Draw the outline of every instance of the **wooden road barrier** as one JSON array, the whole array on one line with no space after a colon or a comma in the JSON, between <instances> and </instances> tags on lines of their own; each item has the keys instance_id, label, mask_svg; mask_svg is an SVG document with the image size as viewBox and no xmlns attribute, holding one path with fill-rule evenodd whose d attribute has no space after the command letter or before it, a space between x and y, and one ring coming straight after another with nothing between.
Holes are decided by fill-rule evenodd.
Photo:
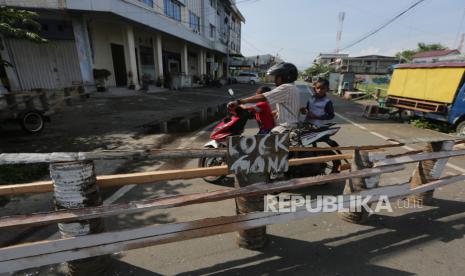
<instances>
[{"instance_id":1,"label":"wooden road barrier","mask_svg":"<svg viewBox=\"0 0 465 276\"><path fill-rule=\"evenodd\" d=\"M394 199L409 197L418 198L432 197L434 189L465 180L465 174L440 178L449 158L465 156L465 150L451 150L458 140L417 139L410 141L400 141L395 144L375 146L323 148L289 148L284 135L274 135L264 139L260 136L239 138L229 144L228 148L219 150L189 149L183 152L176 150L160 150L76 153L26 154L0 154L0 164L50 162L52 181L0 186L0 195L47 192L54 192L56 211L0 218L0 230L7 230L58 223L62 237L57 240L42 241L0 248L0 272L8 272L62 262L67 262L71 274L98 275L107 267L107 254L166 243L236 231L238 246L254 249L265 246L267 225L276 224L323 214L323 211L309 212L304 205L296 208L294 212L265 212L263 201L265 195L293 190L316 185L346 181L346 187L342 200L343 205L359 204L351 196L355 194L369 199L368 204L374 203L383 198ZM131 184L144 184L165 181L232 174L236 176L235 188L227 188L214 191L177 195L148 200L142 200L105 206L101 206L100 189ZM220 201L234 198L236 202L236 216L218 217L179 223L172 223L111 232L103 232L102 219L109 216L138 213L156 209L162 209ZM121 158L126 159L155 158L196 158L207 157L224 157L228 165L215 167L100 176L95 176L92 160ZM330 161L351 159L355 156L354 170L333 174L277 181L270 181L268 174L284 171L290 166L325 163ZM405 170L403 164L418 163L411 181L403 184L378 187L381 175ZM288 151L353 150L355 154L340 154L287 160ZM417 142L428 143L427 148L421 152L413 151L388 156L384 149ZM359 222L365 214L350 211L344 215L349 222ZM311 202L312 207L319 203Z\"/></svg>"},{"instance_id":2,"label":"wooden road barrier","mask_svg":"<svg viewBox=\"0 0 465 276\"><path fill-rule=\"evenodd\" d=\"M153 225L135 229L125 230L72 238L68 238L23 244L0 248L0 272L8 272L51 264L108 254L140 248L226 233L252 227L258 227L275 224L281 224L322 214L324 212L308 212L305 207L300 207L293 213L261 212L224 217L210 218L193 221L160 225ZM390 199L402 198L414 194L422 193L457 182L465 180L465 175L459 175L440 179L412 189L410 183L392 186L382 187L365 191L363 196L372 196L371 202L376 202L380 196L386 196ZM344 203L349 204L351 200L347 194L344 198Z\"/></svg>"},{"instance_id":3,"label":"wooden road barrier","mask_svg":"<svg viewBox=\"0 0 465 276\"><path fill-rule=\"evenodd\" d=\"M81 208L34 214L30 215L22 215L0 218L0 229L6 229L30 226L34 226L76 220L86 220L101 217L105 217L120 214L129 214L143 212L155 209L163 209L224 200L234 198L238 196L254 196L285 191L289 191L317 185L327 184L354 178L376 176L383 173L391 173L405 169L400 165L375 168L371 168L360 170L353 172L342 172L338 174L334 174L303 178L271 183L258 183L237 189L231 188L213 191L183 195L171 196L156 199L88 208Z\"/></svg>"},{"instance_id":4,"label":"wooden road barrier","mask_svg":"<svg viewBox=\"0 0 465 276\"><path fill-rule=\"evenodd\" d=\"M147 184L164 181L186 179L200 178L210 176L219 176L229 174L227 166L218 166L214 167L177 170L154 171L112 175L97 176L97 185L101 188L105 188L121 186L132 184ZM33 183L4 185L0 186L0 195L15 195L37 193L53 192L53 185L52 181L41 181ZM294 159L289 160L289 165L292 166L306 164L313 164L336 160L352 159L352 154L342 154L340 155L333 155Z\"/></svg>"}]
</instances>

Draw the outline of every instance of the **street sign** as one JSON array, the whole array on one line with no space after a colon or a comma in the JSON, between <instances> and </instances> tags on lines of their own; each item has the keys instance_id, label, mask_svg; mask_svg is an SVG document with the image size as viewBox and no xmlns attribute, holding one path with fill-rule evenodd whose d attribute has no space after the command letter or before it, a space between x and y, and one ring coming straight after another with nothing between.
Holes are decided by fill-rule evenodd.
<instances>
[{"instance_id":1,"label":"street sign","mask_svg":"<svg viewBox=\"0 0 465 276\"><path fill-rule=\"evenodd\" d=\"M289 139L288 134L272 134L273 135L237 136L229 137L228 146L227 163L230 172L235 174L244 173L271 173L284 172L288 170Z\"/></svg>"}]
</instances>

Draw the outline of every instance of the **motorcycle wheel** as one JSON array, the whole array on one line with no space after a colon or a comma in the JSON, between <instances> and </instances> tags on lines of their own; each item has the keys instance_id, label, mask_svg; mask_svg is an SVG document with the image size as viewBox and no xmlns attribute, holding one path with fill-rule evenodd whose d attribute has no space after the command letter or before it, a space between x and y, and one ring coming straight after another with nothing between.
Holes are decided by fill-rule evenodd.
<instances>
[{"instance_id":1,"label":"motorcycle wheel","mask_svg":"<svg viewBox=\"0 0 465 276\"><path fill-rule=\"evenodd\" d=\"M327 175L331 174L338 173L340 172L341 162L341 160L333 160L322 164L322 168L321 175ZM338 151L320 151L322 152L317 152L317 155L323 156L340 154L342 152ZM333 140L329 139L327 141L323 141L330 147L337 147L339 146L337 142Z\"/></svg>"},{"instance_id":2,"label":"motorcycle wheel","mask_svg":"<svg viewBox=\"0 0 465 276\"><path fill-rule=\"evenodd\" d=\"M199 159L198 166L200 168L205 168L209 167L220 166L225 164L223 158L213 157L205 157ZM203 177L202 179L207 182L213 184L221 184L224 179L227 175L223 175L221 176L211 176Z\"/></svg>"}]
</instances>

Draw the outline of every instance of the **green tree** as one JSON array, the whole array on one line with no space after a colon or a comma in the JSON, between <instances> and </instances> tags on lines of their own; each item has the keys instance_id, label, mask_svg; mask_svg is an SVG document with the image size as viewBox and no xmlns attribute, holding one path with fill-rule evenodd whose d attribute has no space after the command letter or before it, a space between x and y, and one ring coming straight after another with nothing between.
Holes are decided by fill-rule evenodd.
<instances>
[{"instance_id":1,"label":"green tree","mask_svg":"<svg viewBox=\"0 0 465 276\"><path fill-rule=\"evenodd\" d=\"M0 9L0 34L6 37L12 37L21 39L25 39L31 41L39 43L47 42L47 40L41 37L38 33L41 29L41 25L34 19L39 15L36 13L31 11L23 10L7 7L2 6ZM11 65L1 59L1 62L5 65Z\"/></svg>"},{"instance_id":2,"label":"green tree","mask_svg":"<svg viewBox=\"0 0 465 276\"><path fill-rule=\"evenodd\" d=\"M434 51L439 50L447 50L448 48L438 43L428 44L422 43L418 43L418 52Z\"/></svg>"},{"instance_id":3,"label":"green tree","mask_svg":"<svg viewBox=\"0 0 465 276\"><path fill-rule=\"evenodd\" d=\"M313 64L311 67L307 68L304 72L305 75L310 76L315 76L320 74L324 74L328 73L335 72L335 68L331 66L318 64Z\"/></svg>"},{"instance_id":4,"label":"green tree","mask_svg":"<svg viewBox=\"0 0 465 276\"><path fill-rule=\"evenodd\" d=\"M448 48L438 43L427 44L425 43L417 43L417 48L412 50L413 49L403 51L396 54L396 57L402 60L403 61L410 62L415 54L422 52L432 51L441 50L447 50Z\"/></svg>"}]
</instances>

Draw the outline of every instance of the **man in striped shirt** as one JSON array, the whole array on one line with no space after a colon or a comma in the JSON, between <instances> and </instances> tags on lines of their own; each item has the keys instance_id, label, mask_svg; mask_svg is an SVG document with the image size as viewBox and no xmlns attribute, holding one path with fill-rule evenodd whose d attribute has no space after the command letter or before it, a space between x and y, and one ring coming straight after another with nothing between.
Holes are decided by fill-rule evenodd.
<instances>
[{"instance_id":1,"label":"man in striped shirt","mask_svg":"<svg viewBox=\"0 0 465 276\"><path fill-rule=\"evenodd\" d=\"M272 132L282 132L289 128L297 126L299 119L300 106L299 99L299 89L294 85L294 81L297 79L298 73L297 67L290 63L281 63L272 67L268 70L267 74L275 77L275 82L276 88L268 92L232 102L229 103L228 106L235 106L248 103L256 103L266 101L271 105L276 105L277 109L277 113L276 124L278 125Z\"/></svg>"}]
</instances>

